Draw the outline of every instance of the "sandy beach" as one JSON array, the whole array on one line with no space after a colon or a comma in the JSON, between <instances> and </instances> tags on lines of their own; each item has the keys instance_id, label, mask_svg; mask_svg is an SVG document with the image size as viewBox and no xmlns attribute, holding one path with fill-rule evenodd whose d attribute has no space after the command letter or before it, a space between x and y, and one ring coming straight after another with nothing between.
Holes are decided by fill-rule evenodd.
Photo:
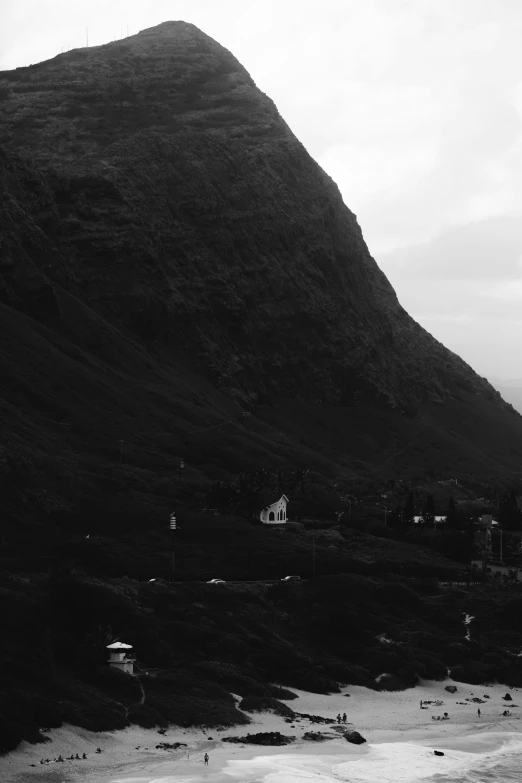
<instances>
[{"instance_id":1,"label":"sandy beach","mask_svg":"<svg viewBox=\"0 0 522 783\"><path fill-rule=\"evenodd\" d=\"M401 750L395 743L404 743L409 756L402 761L408 770L415 769L411 759L418 757L416 765L432 764L434 748L445 750L456 765L464 748L471 753L497 748L501 737L522 741L522 690L511 689L512 702L501 698L509 691L505 685L479 686L447 681L425 682L415 688L400 692L377 692L356 686L344 688L340 694L324 695L294 690L299 698L287 703L294 711L331 718L346 711L347 723L340 730L356 729L368 742L359 746L348 743L333 724L315 724L303 718L287 724L283 718L266 713L253 715L251 725L225 729L182 729L172 726L163 736L154 730L133 727L113 733L94 733L68 726L48 732L50 743L34 745L24 744L0 761L2 783L143 783L197 780L259 779L269 774L272 781L285 769L284 780L296 780L305 768L315 778L343 777L343 764L350 763L350 780L366 780L369 756L374 763L392 748L394 757L399 757ZM222 737L241 736L261 731L277 731L297 738L292 744L282 747L271 747L225 743ZM87 754L87 759L40 765L40 759L77 754ZM330 739L320 743L303 740L303 735L310 730L329 733ZM185 744L176 750L157 750L155 746L161 742ZM432 717L448 712L449 721L435 721ZM447 684L457 685L455 695L444 690ZM429 704L421 710L420 701L427 702L442 701L440 705ZM210 765L204 767L203 756L207 751ZM467 701L477 697L484 700L483 704ZM504 709L511 710L511 717L502 717Z\"/></svg>"}]
</instances>

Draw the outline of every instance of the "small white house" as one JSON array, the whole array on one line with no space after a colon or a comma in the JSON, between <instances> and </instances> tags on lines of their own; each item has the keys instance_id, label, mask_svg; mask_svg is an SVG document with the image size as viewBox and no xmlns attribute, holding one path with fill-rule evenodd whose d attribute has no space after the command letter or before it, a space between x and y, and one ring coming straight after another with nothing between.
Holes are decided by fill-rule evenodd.
<instances>
[{"instance_id":1,"label":"small white house","mask_svg":"<svg viewBox=\"0 0 522 783\"><path fill-rule=\"evenodd\" d=\"M119 642L116 642L106 646L110 655L108 662L110 666L118 669L126 673L133 675L134 658L129 656L133 646Z\"/></svg>"},{"instance_id":2,"label":"small white house","mask_svg":"<svg viewBox=\"0 0 522 783\"><path fill-rule=\"evenodd\" d=\"M287 504L289 501L286 495L283 494L280 498L262 508L259 513L259 518L262 523L275 525L280 524L285 524L287 520Z\"/></svg>"},{"instance_id":3,"label":"small white house","mask_svg":"<svg viewBox=\"0 0 522 783\"><path fill-rule=\"evenodd\" d=\"M445 523L446 521L446 516L444 515L435 515L434 518L434 523L436 524ZM424 520L422 516L415 516L413 517L415 525L416 524L423 524Z\"/></svg>"}]
</instances>

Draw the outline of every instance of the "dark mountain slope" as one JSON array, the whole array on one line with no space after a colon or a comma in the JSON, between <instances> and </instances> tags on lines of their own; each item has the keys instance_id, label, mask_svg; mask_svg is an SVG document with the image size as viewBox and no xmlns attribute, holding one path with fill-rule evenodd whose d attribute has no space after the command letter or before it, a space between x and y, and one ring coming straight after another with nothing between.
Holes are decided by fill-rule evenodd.
<instances>
[{"instance_id":1,"label":"dark mountain slope","mask_svg":"<svg viewBox=\"0 0 522 783\"><path fill-rule=\"evenodd\" d=\"M503 383L502 381L494 381L494 386L501 394L503 398L513 406L516 411L522 414L522 380L519 385Z\"/></svg>"},{"instance_id":2,"label":"dark mountain slope","mask_svg":"<svg viewBox=\"0 0 522 783\"><path fill-rule=\"evenodd\" d=\"M302 462L327 472L358 468L353 459L367 460L369 470L409 472L426 466L425 450L436 469L464 468L483 474L515 472L522 457L522 421L487 382L418 326L400 306L389 283L370 256L357 223L331 179L313 161L239 63L226 50L189 24L170 22L108 46L70 52L34 66L0 74L0 188L0 291L2 399L0 411L4 446L3 479L13 496L26 498L22 517L33 510L36 491L40 510L70 512L78 505L107 513L119 495L132 496L134 514L166 506L176 492L171 480L180 454L189 460L194 483L266 462ZM306 409L328 423L313 429L309 415L299 420L297 411ZM127 442L120 466L120 438ZM374 428L377 407L382 427ZM345 431L345 440L327 433Z\"/></svg>"},{"instance_id":3,"label":"dark mountain slope","mask_svg":"<svg viewBox=\"0 0 522 783\"><path fill-rule=\"evenodd\" d=\"M369 254L353 214L343 204L336 186L307 154L280 117L273 103L257 89L243 67L225 50L191 25L182 23L166 23L120 43L75 52L32 67L2 74L4 96L1 140L6 147L58 168L62 179L55 186L63 234L60 248L70 261L70 270L88 302L148 339L178 337L188 321L187 338L199 352L199 367L254 402L260 390L286 391L336 401L349 401L359 389L399 408L404 407L407 387L421 396L445 397L458 386L494 397L492 389L418 327L398 305L395 294Z\"/></svg>"}]
</instances>

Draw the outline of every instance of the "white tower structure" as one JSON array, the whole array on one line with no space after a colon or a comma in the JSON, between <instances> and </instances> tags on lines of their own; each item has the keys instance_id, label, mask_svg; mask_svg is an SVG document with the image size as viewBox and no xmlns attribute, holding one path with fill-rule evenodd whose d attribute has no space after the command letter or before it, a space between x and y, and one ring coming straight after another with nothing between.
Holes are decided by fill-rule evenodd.
<instances>
[{"instance_id":1,"label":"white tower structure","mask_svg":"<svg viewBox=\"0 0 522 783\"><path fill-rule=\"evenodd\" d=\"M132 648L132 646L121 642L115 642L107 646L110 656L108 661L109 665L126 673L133 675L134 656L129 655Z\"/></svg>"}]
</instances>

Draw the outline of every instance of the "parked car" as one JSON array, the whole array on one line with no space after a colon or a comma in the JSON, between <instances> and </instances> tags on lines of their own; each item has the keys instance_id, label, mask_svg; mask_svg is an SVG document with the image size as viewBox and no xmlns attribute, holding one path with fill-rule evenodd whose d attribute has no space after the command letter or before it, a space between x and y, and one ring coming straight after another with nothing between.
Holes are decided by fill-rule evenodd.
<instances>
[{"instance_id":1,"label":"parked car","mask_svg":"<svg viewBox=\"0 0 522 783\"><path fill-rule=\"evenodd\" d=\"M302 578L300 576L296 575L290 575L281 579L281 581L286 581L284 582L293 581L298 581Z\"/></svg>"},{"instance_id":2,"label":"parked car","mask_svg":"<svg viewBox=\"0 0 522 783\"><path fill-rule=\"evenodd\" d=\"M210 580L206 583L211 584L224 584L226 583L225 580L219 579L214 579Z\"/></svg>"}]
</instances>

